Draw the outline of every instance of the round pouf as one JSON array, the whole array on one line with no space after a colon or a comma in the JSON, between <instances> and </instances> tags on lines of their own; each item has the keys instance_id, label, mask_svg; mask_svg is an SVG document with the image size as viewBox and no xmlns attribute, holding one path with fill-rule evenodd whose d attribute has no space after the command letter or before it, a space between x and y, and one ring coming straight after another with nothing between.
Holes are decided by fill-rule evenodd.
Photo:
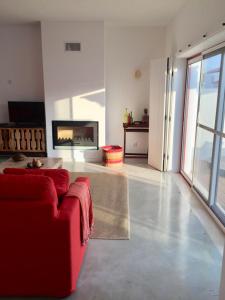
<instances>
[{"instance_id":1,"label":"round pouf","mask_svg":"<svg viewBox=\"0 0 225 300\"><path fill-rule=\"evenodd\" d=\"M103 153L103 162L105 166L111 167L115 167L122 166L123 162L123 148L117 145L108 145L110 146L106 146L102 147Z\"/></svg>"}]
</instances>

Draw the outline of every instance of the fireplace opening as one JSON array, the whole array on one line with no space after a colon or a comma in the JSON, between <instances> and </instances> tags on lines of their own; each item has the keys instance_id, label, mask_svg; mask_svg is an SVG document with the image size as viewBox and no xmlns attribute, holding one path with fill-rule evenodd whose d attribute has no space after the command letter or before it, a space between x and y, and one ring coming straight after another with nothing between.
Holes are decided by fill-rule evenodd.
<instances>
[{"instance_id":1,"label":"fireplace opening","mask_svg":"<svg viewBox=\"0 0 225 300\"><path fill-rule=\"evenodd\" d=\"M90 150L98 150L98 122L94 121L52 121L53 137L53 149L69 149Z\"/></svg>"}]
</instances>

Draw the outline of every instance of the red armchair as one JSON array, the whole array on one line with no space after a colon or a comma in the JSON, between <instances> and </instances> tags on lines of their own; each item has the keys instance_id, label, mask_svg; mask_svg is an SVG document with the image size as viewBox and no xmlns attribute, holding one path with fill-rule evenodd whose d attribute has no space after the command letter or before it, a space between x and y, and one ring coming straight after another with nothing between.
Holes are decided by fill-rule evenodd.
<instances>
[{"instance_id":1,"label":"red armchair","mask_svg":"<svg viewBox=\"0 0 225 300\"><path fill-rule=\"evenodd\" d=\"M0 238L1 242L0 247L0 296L52 296L63 297L69 295L76 287L76 283L83 258L86 249L86 245L82 246L80 236L80 204L78 199L74 197L68 197L63 193L63 199L60 206L58 204L58 198L55 184L52 178L42 175L7 175L0 175ZM84 184L89 184L88 180L84 180Z\"/></svg>"}]
</instances>

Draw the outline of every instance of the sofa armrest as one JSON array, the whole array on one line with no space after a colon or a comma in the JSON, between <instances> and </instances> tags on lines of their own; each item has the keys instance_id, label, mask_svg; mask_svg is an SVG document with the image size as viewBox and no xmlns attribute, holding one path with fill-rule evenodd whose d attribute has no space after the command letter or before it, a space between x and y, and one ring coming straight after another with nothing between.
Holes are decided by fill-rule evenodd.
<instances>
[{"instance_id":1,"label":"sofa armrest","mask_svg":"<svg viewBox=\"0 0 225 300\"><path fill-rule=\"evenodd\" d=\"M79 206L78 210L79 209L80 211L80 205L79 200L77 197L73 196L73 191L75 187L74 186L72 182L67 193L63 197L61 205L59 209L59 213L58 218L61 219L68 219L73 216L73 211ZM90 188L90 181L88 177L79 177L74 181L77 182L81 182L85 184Z\"/></svg>"},{"instance_id":2,"label":"sofa armrest","mask_svg":"<svg viewBox=\"0 0 225 300\"><path fill-rule=\"evenodd\" d=\"M90 181L89 177L79 177L74 181L77 182L81 182L85 183L88 187L89 189L90 187Z\"/></svg>"},{"instance_id":3,"label":"sofa armrest","mask_svg":"<svg viewBox=\"0 0 225 300\"><path fill-rule=\"evenodd\" d=\"M65 195L59 208L57 217L56 218L56 232L58 236L60 235L63 242L60 247L63 247L63 249L67 249L70 253L66 252L65 257L67 260L69 256L68 264L65 267L67 270L65 274L70 277L70 286L69 288L70 292L75 290L76 286L76 283L82 263L83 258L86 248L86 244L84 247L81 242L81 213L80 202L78 198L73 196L67 196Z\"/></svg>"},{"instance_id":4,"label":"sofa armrest","mask_svg":"<svg viewBox=\"0 0 225 300\"><path fill-rule=\"evenodd\" d=\"M76 197L70 197L64 196L61 204L58 211L58 217L56 217L60 220L68 220L68 221L72 218L77 214L76 211L77 210L78 210L80 214L80 208L79 199Z\"/></svg>"}]
</instances>

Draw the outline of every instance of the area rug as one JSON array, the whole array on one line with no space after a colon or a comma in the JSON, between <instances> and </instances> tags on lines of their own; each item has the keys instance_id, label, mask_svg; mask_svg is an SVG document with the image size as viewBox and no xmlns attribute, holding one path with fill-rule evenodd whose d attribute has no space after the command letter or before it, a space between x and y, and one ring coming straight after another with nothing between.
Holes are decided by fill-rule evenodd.
<instances>
[{"instance_id":1,"label":"area rug","mask_svg":"<svg viewBox=\"0 0 225 300\"><path fill-rule=\"evenodd\" d=\"M93 232L91 238L98 239L107 239L112 240L119 239L129 239L130 237L129 203L128 200L128 181L126 176L119 174L77 172L73 172L71 175L71 181L75 180L78 176L86 176L90 178L91 186L91 193L93 201L94 211L94 219L95 223Z\"/></svg>"}]
</instances>

